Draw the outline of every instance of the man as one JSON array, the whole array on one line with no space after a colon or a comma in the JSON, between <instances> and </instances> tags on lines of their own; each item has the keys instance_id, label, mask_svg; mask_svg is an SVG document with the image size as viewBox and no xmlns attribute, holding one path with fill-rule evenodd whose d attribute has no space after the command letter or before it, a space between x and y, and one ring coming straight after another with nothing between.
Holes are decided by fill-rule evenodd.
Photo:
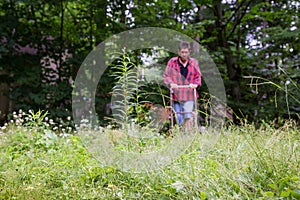
<instances>
[{"instance_id":1,"label":"man","mask_svg":"<svg viewBox=\"0 0 300 200\"><path fill-rule=\"evenodd\" d=\"M184 124L185 130L191 130L192 124L192 113L194 105L194 93L193 89L201 85L201 73L198 65L198 61L190 56L190 45L188 42L182 41L179 46L178 52L178 56L174 57L169 60L166 68L164 74L164 82L169 88L173 88L174 109L177 114L177 123L180 125ZM188 88L178 88L179 85L188 85ZM177 112L188 112L183 114ZM198 93L197 96L198 99Z\"/></svg>"}]
</instances>

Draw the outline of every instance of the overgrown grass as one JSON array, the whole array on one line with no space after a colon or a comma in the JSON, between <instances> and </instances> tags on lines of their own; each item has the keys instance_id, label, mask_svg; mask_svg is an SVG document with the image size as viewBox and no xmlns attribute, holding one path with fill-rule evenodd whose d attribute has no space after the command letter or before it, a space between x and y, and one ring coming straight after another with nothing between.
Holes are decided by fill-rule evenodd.
<instances>
[{"instance_id":1,"label":"overgrown grass","mask_svg":"<svg viewBox=\"0 0 300 200\"><path fill-rule=\"evenodd\" d=\"M210 148L206 148L203 142L208 135L204 134L197 137L190 147L171 164L152 172L137 173L133 172L125 172L117 169L113 166L101 166L98 161L94 159L84 147L79 137L75 135L68 135L58 136L46 128L39 128L38 126L8 125L0 135L0 199L300 199L300 131L289 121L283 126L277 129L268 124L263 124L258 130L252 125L234 126L224 129L215 145Z\"/></svg>"}]
</instances>

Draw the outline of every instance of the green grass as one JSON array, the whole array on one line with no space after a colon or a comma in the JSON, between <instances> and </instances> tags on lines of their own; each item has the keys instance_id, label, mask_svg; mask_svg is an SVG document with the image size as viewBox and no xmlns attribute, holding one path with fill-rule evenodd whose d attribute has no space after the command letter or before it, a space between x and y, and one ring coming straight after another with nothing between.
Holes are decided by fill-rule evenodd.
<instances>
[{"instance_id":1,"label":"green grass","mask_svg":"<svg viewBox=\"0 0 300 200\"><path fill-rule=\"evenodd\" d=\"M89 153L84 147L80 138L75 135L70 135L65 137L57 136L47 129L36 126L27 127L23 126L9 125L0 135L0 199L300 199L300 131L291 123L287 123L283 126L276 129L265 123L258 129L251 125L233 126L223 130L215 145L207 148L205 142L208 135L199 135L188 148L169 165L152 172L137 173L129 171L123 171L111 166L103 166L95 159ZM132 146L140 151L139 147L145 145L136 139L131 141ZM118 148L124 146L124 141L118 142L112 137ZM158 143L151 141L146 144L153 145ZM158 142L160 146L169 142ZM160 140L166 140L162 136Z\"/></svg>"}]
</instances>

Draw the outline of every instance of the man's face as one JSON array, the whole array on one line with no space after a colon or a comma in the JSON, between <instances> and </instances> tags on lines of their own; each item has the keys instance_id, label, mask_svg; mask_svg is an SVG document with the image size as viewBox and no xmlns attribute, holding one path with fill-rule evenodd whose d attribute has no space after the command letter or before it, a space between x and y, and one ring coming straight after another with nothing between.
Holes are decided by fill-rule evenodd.
<instances>
[{"instance_id":1,"label":"man's face","mask_svg":"<svg viewBox=\"0 0 300 200\"><path fill-rule=\"evenodd\" d=\"M184 61L188 60L190 53L189 49L187 48L183 49L179 49L178 52L178 53L182 61Z\"/></svg>"}]
</instances>

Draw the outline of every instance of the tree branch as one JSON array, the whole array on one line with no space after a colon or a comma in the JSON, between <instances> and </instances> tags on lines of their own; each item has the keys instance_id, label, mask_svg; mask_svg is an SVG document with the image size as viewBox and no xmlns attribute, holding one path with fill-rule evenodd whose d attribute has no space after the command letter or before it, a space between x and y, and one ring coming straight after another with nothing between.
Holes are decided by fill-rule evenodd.
<instances>
[{"instance_id":1,"label":"tree branch","mask_svg":"<svg viewBox=\"0 0 300 200\"><path fill-rule=\"evenodd\" d=\"M243 0L245 1L242 1L239 5L233 12L233 13L227 21L228 24L235 16L243 5L247 0Z\"/></svg>"},{"instance_id":2,"label":"tree branch","mask_svg":"<svg viewBox=\"0 0 300 200\"><path fill-rule=\"evenodd\" d=\"M251 3L251 0L247 3L247 4L242 11L241 13L240 11L240 15L235 22L232 28L231 29L231 30L227 38L228 39L231 37L238 26L241 22L242 18L246 15L246 12L248 8ZM241 8L240 5L239 8ZM237 11L236 13L238 13Z\"/></svg>"}]
</instances>

